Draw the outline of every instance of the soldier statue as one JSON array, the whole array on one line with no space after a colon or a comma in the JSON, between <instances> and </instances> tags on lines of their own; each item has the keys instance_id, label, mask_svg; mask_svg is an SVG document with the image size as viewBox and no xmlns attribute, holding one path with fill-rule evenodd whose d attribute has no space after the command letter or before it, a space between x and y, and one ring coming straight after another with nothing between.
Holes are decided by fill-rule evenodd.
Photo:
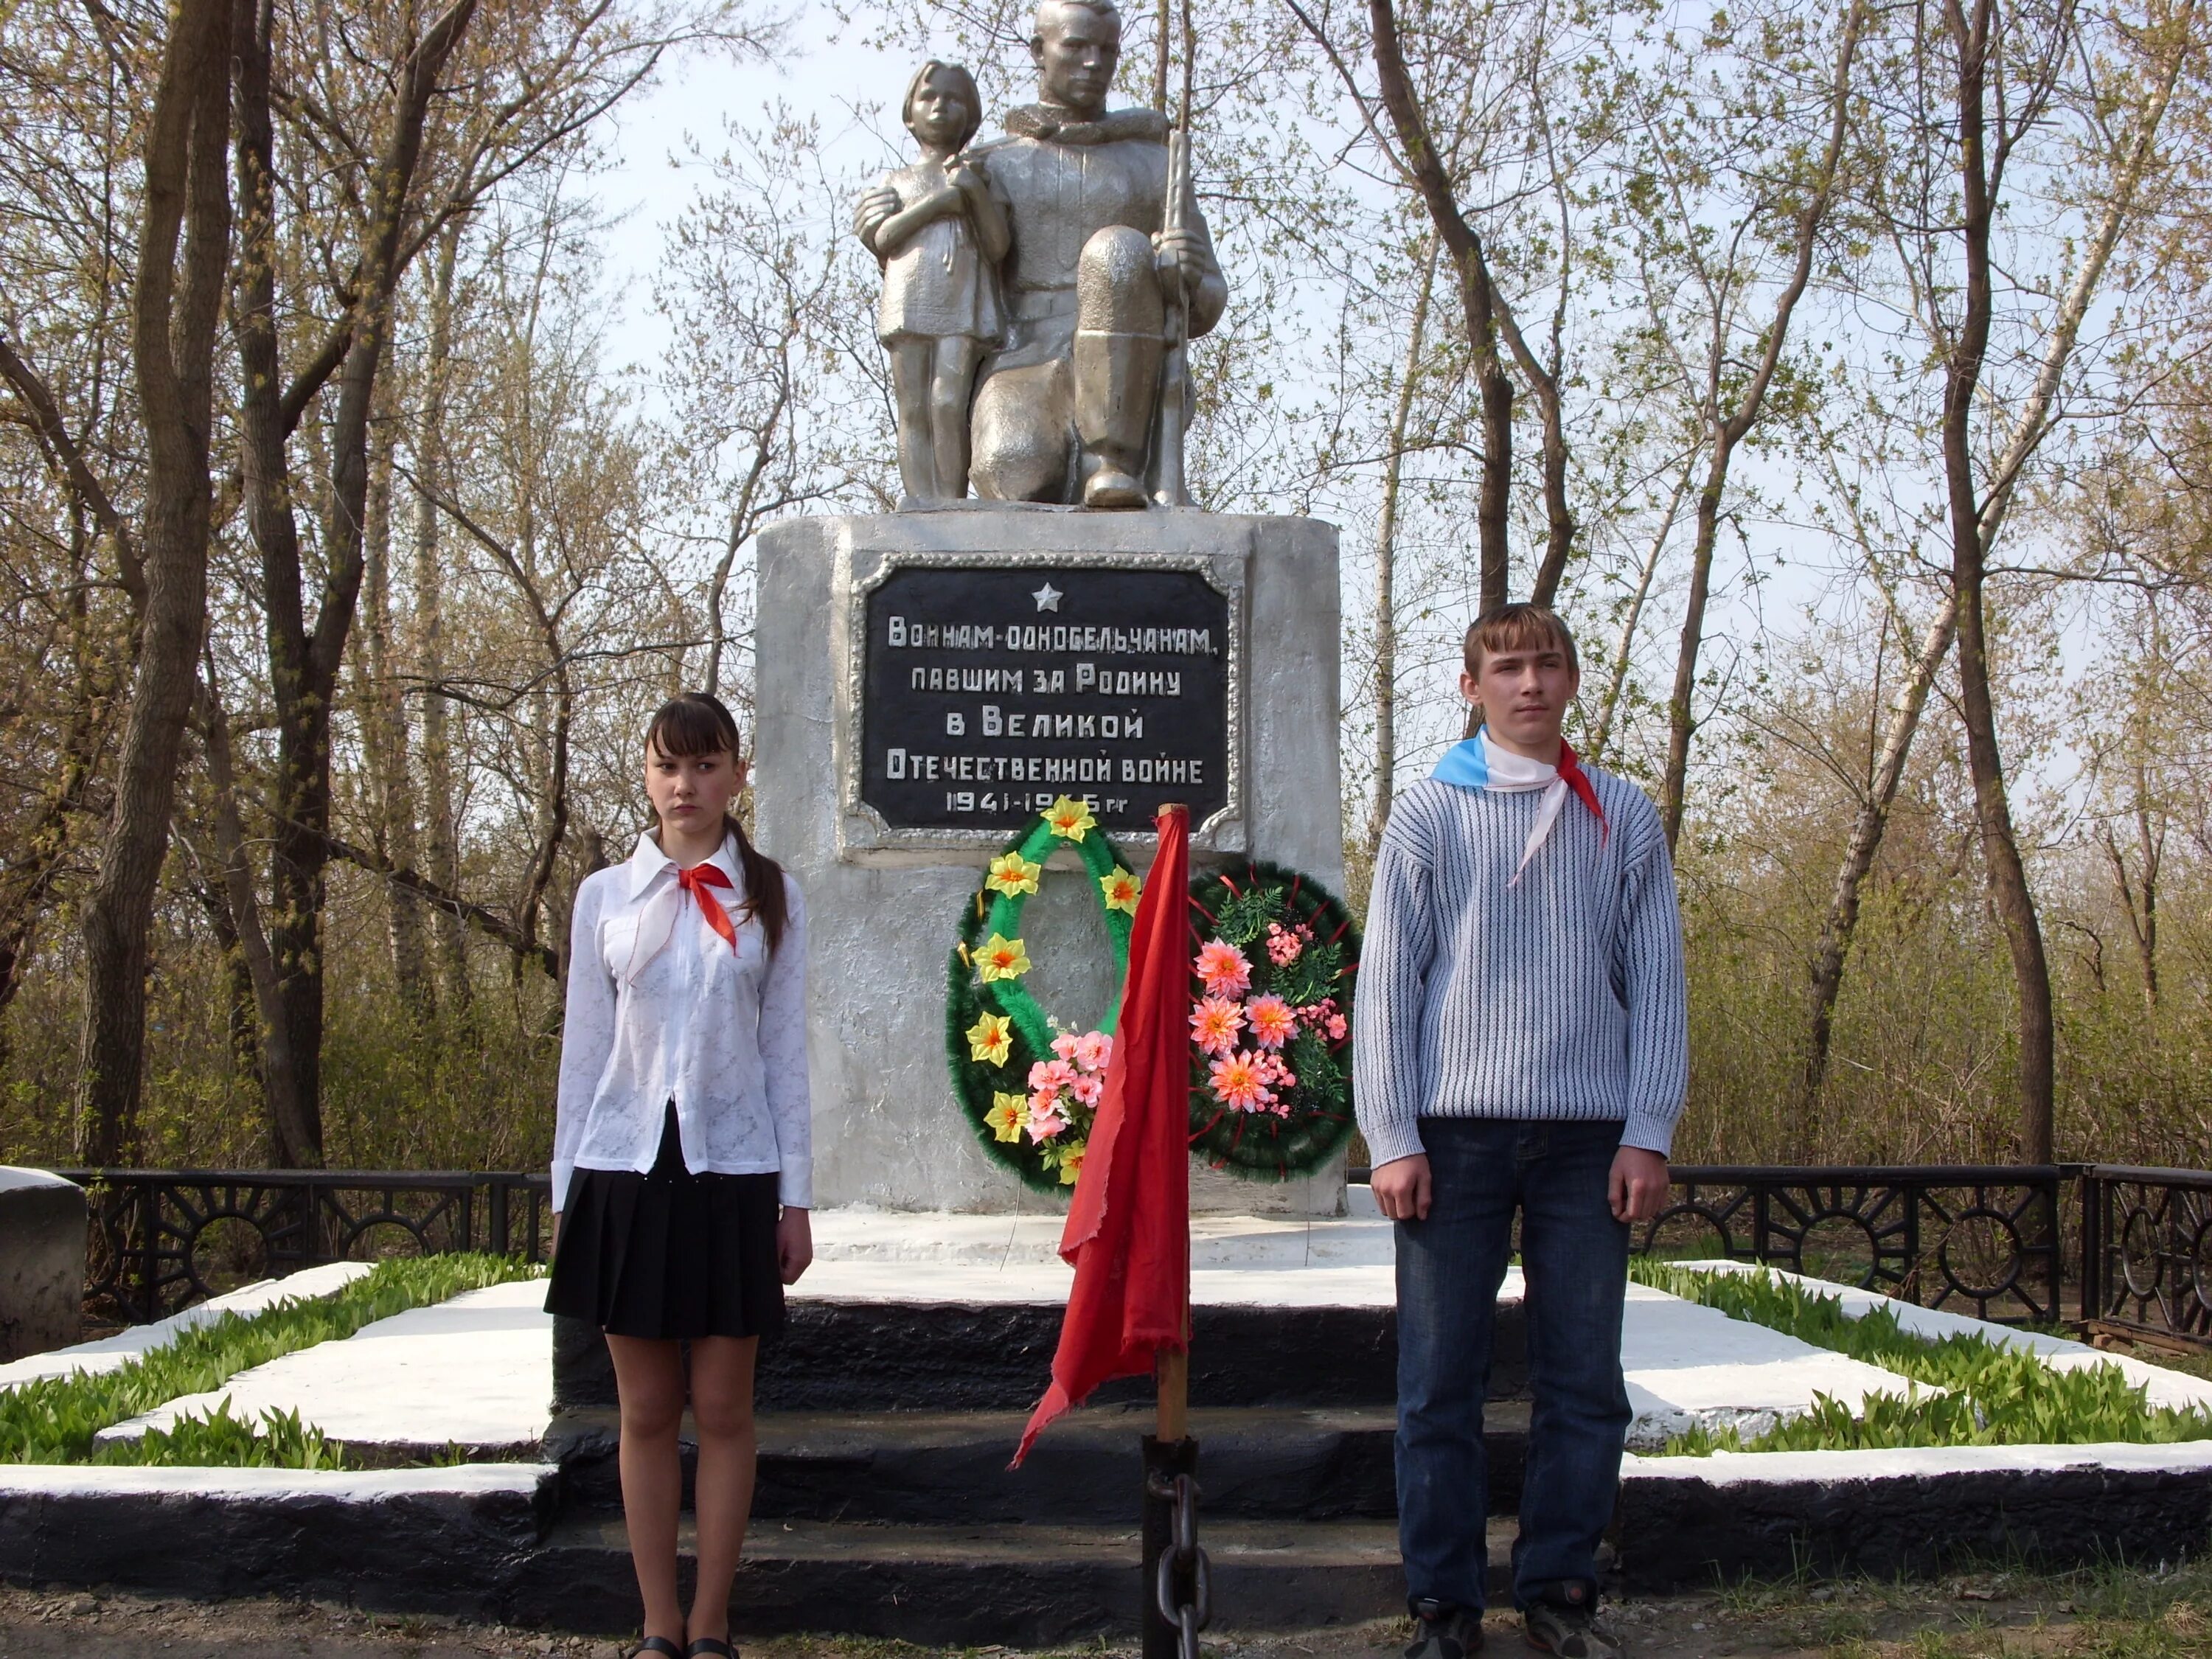
<instances>
[{"instance_id":1,"label":"soldier statue","mask_svg":"<svg viewBox=\"0 0 2212 1659\"><path fill-rule=\"evenodd\" d=\"M1152 110L1106 108L1121 44L1120 15L1109 0L1042 0L1030 46L1039 76L1039 101L1011 113L1005 137L969 149L962 159L985 180L1006 221L1012 242L997 272L1006 333L983 359L971 409L969 483L984 499L1140 508L1152 497L1146 481L1161 447L1163 423L1176 423L1168 442L1179 453L1183 398L1161 396L1163 362L1172 341L1205 335L1222 315L1228 293L1203 218L1170 165L1169 121ZM882 226L902 210L899 194L879 185L860 198L855 225L872 248Z\"/></svg>"}]
</instances>

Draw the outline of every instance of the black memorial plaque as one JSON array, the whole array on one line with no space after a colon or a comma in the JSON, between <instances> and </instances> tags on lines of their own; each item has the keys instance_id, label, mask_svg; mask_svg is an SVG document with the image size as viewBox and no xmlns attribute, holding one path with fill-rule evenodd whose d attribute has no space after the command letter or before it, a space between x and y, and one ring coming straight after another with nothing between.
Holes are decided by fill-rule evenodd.
<instances>
[{"instance_id":1,"label":"black memorial plaque","mask_svg":"<svg viewBox=\"0 0 2212 1659\"><path fill-rule=\"evenodd\" d=\"M1195 571L1028 565L1014 567L910 566L894 570L866 597L860 797L894 829L1012 830L1064 795L1084 800L1108 830L1148 831L1163 801L1187 802L1194 828L1229 802L1229 599Z\"/></svg>"}]
</instances>

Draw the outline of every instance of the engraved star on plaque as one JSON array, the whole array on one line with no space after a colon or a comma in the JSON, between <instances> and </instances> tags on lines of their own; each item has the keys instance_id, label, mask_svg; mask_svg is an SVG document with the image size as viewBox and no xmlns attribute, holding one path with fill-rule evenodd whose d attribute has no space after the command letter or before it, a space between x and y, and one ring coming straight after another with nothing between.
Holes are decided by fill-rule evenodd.
<instances>
[{"instance_id":1,"label":"engraved star on plaque","mask_svg":"<svg viewBox=\"0 0 2212 1659\"><path fill-rule=\"evenodd\" d=\"M1040 613L1049 611L1057 613L1060 603L1064 595L1054 587L1048 581L1031 595Z\"/></svg>"}]
</instances>

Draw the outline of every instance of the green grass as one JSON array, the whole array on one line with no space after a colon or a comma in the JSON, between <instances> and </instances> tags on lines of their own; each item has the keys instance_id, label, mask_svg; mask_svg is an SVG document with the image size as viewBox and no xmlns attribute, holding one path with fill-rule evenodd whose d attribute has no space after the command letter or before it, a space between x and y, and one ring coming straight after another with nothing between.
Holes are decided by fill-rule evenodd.
<instances>
[{"instance_id":1,"label":"green grass","mask_svg":"<svg viewBox=\"0 0 2212 1659\"><path fill-rule=\"evenodd\" d=\"M385 1261L329 1298L288 1298L250 1316L227 1313L111 1371L42 1379L0 1394L0 1462L253 1466L307 1468L338 1467L338 1455L319 1431L290 1413L266 1413L258 1423L234 1418L225 1400L208 1416L187 1419L129 1443L95 1447L98 1431L185 1395L215 1391L235 1374L301 1348L347 1337L372 1322L476 1289L535 1275L539 1270L514 1258L482 1255L449 1255Z\"/></svg>"},{"instance_id":2,"label":"green grass","mask_svg":"<svg viewBox=\"0 0 2212 1659\"><path fill-rule=\"evenodd\" d=\"M1636 1281L1885 1369L1927 1389L1869 1395L1856 1410L1824 1394L1816 1394L1810 1411L1747 1442L1735 1431L1693 1430L1669 1442L1668 1455L1701 1455L1719 1449L1760 1451L2016 1444L2072 1444L2114 1442L2160 1443L2212 1438L2212 1413L2149 1406L2145 1390L2109 1364L2059 1371L2046 1365L2033 1352L2002 1346L1975 1333L1929 1340L1906 1332L1886 1307L1856 1318L1844 1316L1840 1299L1765 1273L1697 1271L1639 1258L1630 1267Z\"/></svg>"}]
</instances>

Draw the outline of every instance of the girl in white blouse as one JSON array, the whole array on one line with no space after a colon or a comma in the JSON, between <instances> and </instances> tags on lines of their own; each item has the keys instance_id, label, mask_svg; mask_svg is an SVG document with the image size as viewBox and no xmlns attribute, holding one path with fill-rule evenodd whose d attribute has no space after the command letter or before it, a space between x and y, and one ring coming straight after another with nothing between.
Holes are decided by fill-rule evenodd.
<instances>
[{"instance_id":1,"label":"girl in white blouse","mask_svg":"<svg viewBox=\"0 0 2212 1659\"><path fill-rule=\"evenodd\" d=\"M600 1325L614 1362L620 1403L620 1472L629 1540L645 1608L641 1654L728 1656L728 1601L752 1496L756 1443L751 1405L757 1340L783 1320L783 1291L811 1261L810 1105L805 1043L805 915L797 884L750 844L728 808L746 777L735 720L714 696L692 692L663 705L647 727L644 781L657 820L628 861L586 877L574 902L552 1178L556 1242L547 1309ZM678 1433L687 1396L680 1342L690 1342L689 1395L697 1431L697 1587L687 1624L678 1602L677 1539L682 1488Z\"/></svg>"}]
</instances>

